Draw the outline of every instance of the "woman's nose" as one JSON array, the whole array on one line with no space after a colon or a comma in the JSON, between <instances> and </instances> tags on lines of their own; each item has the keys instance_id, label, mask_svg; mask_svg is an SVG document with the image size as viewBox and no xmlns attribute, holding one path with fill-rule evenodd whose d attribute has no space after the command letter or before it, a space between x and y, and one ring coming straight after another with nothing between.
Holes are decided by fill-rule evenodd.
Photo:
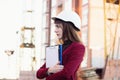
<instances>
[{"instance_id":1,"label":"woman's nose","mask_svg":"<svg viewBox=\"0 0 120 80\"><path fill-rule=\"evenodd\" d=\"M56 34L58 32L56 28L54 31Z\"/></svg>"}]
</instances>

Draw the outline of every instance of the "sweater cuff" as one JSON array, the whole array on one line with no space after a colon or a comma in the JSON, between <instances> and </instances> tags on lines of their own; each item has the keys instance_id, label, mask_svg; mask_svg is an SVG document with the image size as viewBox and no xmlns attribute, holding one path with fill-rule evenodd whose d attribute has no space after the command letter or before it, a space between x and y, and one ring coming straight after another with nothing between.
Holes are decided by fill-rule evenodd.
<instances>
[{"instance_id":1,"label":"sweater cuff","mask_svg":"<svg viewBox=\"0 0 120 80\"><path fill-rule=\"evenodd\" d=\"M48 70L48 68L46 73L48 76L53 74L54 73L49 73Z\"/></svg>"}]
</instances>

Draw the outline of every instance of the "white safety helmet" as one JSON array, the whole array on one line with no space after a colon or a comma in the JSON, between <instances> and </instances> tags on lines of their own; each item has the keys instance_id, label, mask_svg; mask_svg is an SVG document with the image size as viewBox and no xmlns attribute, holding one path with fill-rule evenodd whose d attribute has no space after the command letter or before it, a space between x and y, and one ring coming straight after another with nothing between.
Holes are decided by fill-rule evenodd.
<instances>
[{"instance_id":1,"label":"white safety helmet","mask_svg":"<svg viewBox=\"0 0 120 80\"><path fill-rule=\"evenodd\" d=\"M55 17L52 17L52 19L58 19L62 20L66 22L70 22L74 24L74 25L79 31L81 28L81 20L79 15L75 12L71 10L70 11L68 10L69 11L65 10L61 12Z\"/></svg>"}]
</instances>

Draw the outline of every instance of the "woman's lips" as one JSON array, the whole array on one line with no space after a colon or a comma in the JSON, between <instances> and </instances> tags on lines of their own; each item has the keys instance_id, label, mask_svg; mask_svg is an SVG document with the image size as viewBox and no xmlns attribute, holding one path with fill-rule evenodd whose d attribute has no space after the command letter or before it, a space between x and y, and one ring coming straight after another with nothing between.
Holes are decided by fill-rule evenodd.
<instances>
[{"instance_id":1,"label":"woman's lips","mask_svg":"<svg viewBox=\"0 0 120 80\"><path fill-rule=\"evenodd\" d=\"M58 36L59 36L59 34L55 34Z\"/></svg>"}]
</instances>

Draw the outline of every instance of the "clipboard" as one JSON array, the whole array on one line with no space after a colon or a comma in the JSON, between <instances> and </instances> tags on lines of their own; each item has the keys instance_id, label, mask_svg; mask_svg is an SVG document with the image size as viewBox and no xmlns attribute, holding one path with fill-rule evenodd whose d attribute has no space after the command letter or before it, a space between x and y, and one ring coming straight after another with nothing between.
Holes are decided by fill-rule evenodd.
<instances>
[{"instance_id":1,"label":"clipboard","mask_svg":"<svg viewBox=\"0 0 120 80\"><path fill-rule=\"evenodd\" d=\"M46 49L46 68L51 67L53 67L57 62L58 64L59 58L59 54L57 53L59 53L58 49L59 51L59 46L57 45L53 46L47 46Z\"/></svg>"}]
</instances>

